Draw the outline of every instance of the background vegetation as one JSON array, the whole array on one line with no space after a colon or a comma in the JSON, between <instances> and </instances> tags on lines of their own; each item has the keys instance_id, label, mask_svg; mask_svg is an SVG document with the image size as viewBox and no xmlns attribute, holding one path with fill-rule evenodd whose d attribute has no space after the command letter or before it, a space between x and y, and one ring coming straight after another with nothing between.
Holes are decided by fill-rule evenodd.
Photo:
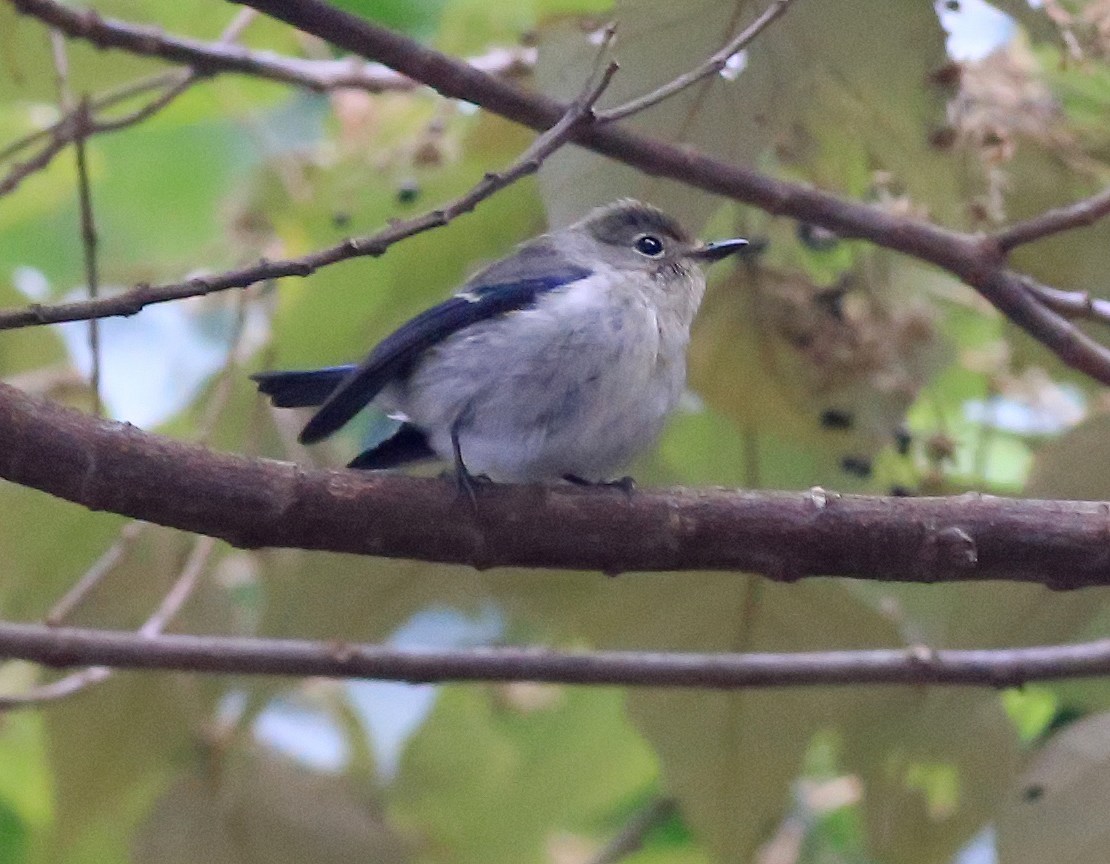
<instances>
[{"instance_id":1,"label":"background vegetation","mask_svg":"<svg viewBox=\"0 0 1110 864\"><path fill-rule=\"evenodd\" d=\"M13 660L0 672L0 862L512 862L822 862L1100 862L1105 859L1110 690L1098 679L1015 690L867 685L730 691L594 688L524 683L447 685L95 671L68 678ZM744 235L766 244L761 255L715 275L691 350L691 395L656 450L633 470L640 483L934 495L974 490L1023 497L1110 498L1109 404L1100 385L1064 364L955 277L908 256L657 178L578 148L567 148L466 216L387 250L288 279L158 306L99 323L95 389L87 323L0 333L0 375L19 388L181 438L236 452L339 466L371 431L364 425L310 454L294 443L299 419L262 406L247 379L250 370L347 362L513 244L618 196L653 200L705 237ZM696 573L602 578L593 573L493 571L290 550L249 551L87 510L13 484L0 485L0 616L98 627L440 646L499 644L682 651L816 651L885 646L1000 647L1081 641L1106 632L1106 589L1066 593L1009 583L909 586L835 579L776 585L754 575ZM124 117L175 85L183 92L140 121L84 142L101 294L308 253L443 204L527 149L529 130L421 87L310 89L248 75L163 79L105 109L95 100L173 69L162 60L60 39L8 2L0 4L0 184L0 306L84 297L90 280L73 147L62 148L40 171L24 168L48 137L6 150L92 98L97 119ZM730 162L962 231L988 231L1096 193L1110 176L1110 2L925 2L800 0L712 78L624 122ZM343 0L334 4L455 56L482 57L529 89L572 99L595 60L599 27L615 20L618 72L600 105L618 104L691 70L762 9L758 4L651 0ZM96 12L211 43L235 20L229 43L324 64L339 52L272 19L210 1L101 0ZM1017 247L1013 267L1057 288L1109 296L1110 221ZM83 575L100 580L74 609L56 606Z\"/></svg>"}]
</instances>

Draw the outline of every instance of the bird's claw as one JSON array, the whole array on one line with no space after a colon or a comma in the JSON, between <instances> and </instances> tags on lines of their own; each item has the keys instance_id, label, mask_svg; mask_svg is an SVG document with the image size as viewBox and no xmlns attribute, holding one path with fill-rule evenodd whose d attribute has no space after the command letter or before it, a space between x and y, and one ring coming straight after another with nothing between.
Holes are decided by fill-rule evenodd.
<instances>
[{"instance_id":1,"label":"bird's claw","mask_svg":"<svg viewBox=\"0 0 1110 864\"><path fill-rule=\"evenodd\" d=\"M588 480L577 475L571 474L563 475L564 480L575 485L587 487L605 487L618 489L624 493L626 497L631 498L636 489L636 481L630 476L625 476L615 480L595 481Z\"/></svg>"}]
</instances>

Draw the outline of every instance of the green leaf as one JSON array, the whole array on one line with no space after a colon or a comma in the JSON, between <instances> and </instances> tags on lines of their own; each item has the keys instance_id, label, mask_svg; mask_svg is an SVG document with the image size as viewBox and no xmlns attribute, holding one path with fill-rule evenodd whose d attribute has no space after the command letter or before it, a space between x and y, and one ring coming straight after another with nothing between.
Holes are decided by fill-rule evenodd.
<instances>
[{"instance_id":1,"label":"green leaf","mask_svg":"<svg viewBox=\"0 0 1110 864\"><path fill-rule=\"evenodd\" d=\"M656 768L651 752L624 721L622 693L612 690L512 684L503 688L445 687L431 716L410 742L402 760L400 773L390 791L390 812L400 825L421 838L422 862L548 862L548 846L569 834L597 844L608 838L595 836L601 817L654 780ZM459 729L467 729L465 746L459 746Z\"/></svg>"},{"instance_id":2,"label":"green leaf","mask_svg":"<svg viewBox=\"0 0 1110 864\"><path fill-rule=\"evenodd\" d=\"M1103 861L1110 838L1110 827L1105 818L1105 804L1110 795L1110 715L1101 714L1074 723L1051 738L1034 757L1028 768L1008 792L1005 806L1000 810L996 824L999 860L1008 864L1032 864L1049 860L1063 864L1092 864Z\"/></svg>"},{"instance_id":3,"label":"green leaf","mask_svg":"<svg viewBox=\"0 0 1110 864\"><path fill-rule=\"evenodd\" d=\"M1036 450L1026 493L1031 497L1091 500L1106 500L1110 495L1110 414L1098 414L1060 436L1044 444Z\"/></svg>"},{"instance_id":4,"label":"green leaf","mask_svg":"<svg viewBox=\"0 0 1110 864\"><path fill-rule=\"evenodd\" d=\"M231 752L217 771L195 771L184 774L159 798L137 835L134 857L135 864L190 864L200 859L213 864L240 864L245 861L265 861L271 864L299 864L309 860L323 864L394 862L405 858L405 845L384 822L373 792L356 778L310 771L261 748L248 745Z\"/></svg>"},{"instance_id":5,"label":"green leaf","mask_svg":"<svg viewBox=\"0 0 1110 864\"><path fill-rule=\"evenodd\" d=\"M876 860L926 864L949 860L991 817L1017 767L1017 738L996 693L986 692L966 693L947 687L918 690L902 689L888 693L887 700L860 701L858 712L847 718L843 729L847 767L858 772L864 784L863 807L867 822L869 847Z\"/></svg>"},{"instance_id":6,"label":"green leaf","mask_svg":"<svg viewBox=\"0 0 1110 864\"><path fill-rule=\"evenodd\" d=\"M34 713L25 711L6 713L0 726L0 799L6 812L21 826L20 831L26 831L28 827L39 831L48 824L53 814L50 767L43 732L42 718ZM2 671L9 672L10 666Z\"/></svg>"},{"instance_id":7,"label":"green leaf","mask_svg":"<svg viewBox=\"0 0 1110 864\"><path fill-rule=\"evenodd\" d=\"M8 864L21 864L28 859L29 840L27 828L16 812L10 808L6 801L0 801L0 859Z\"/></svg>"},{"instance_id":8,"label":"green leaf","mask_svg":"<svg viewBox=\"0 0 1110 864\"><path fill-rule=\"evenodd\" d=\"M884 0L842 0L793 6L748 47L745 67L733 80L717 74L625 122L662 140L688 145L730 164L759 166L768 161L771 144L807 179L849 193L860 190L861 167L869 162L893 173L898 184L941 215L956 210L959 192L950 160L929 146L929 133L942 119L943 95L927 84L929 72L945 62L943 34L930 4L914 4L892 17ZM616 4L612 14L619 30L613 53L622 67L602 101L601 108L644 94L684 73L715 52L754 15L755 4L724 5L705 0L676 7L665 0L629 0ZM544 199L555 223L565 223L594 204L629 195L651 199L699 231L709 213L705 193L647 176L583 150L568 149L547 161L541 170ZM575 21L543 30L537 77L544 92L570 98L579 90L598 50ZM848 177L835 166L851 161L856 166Z\"/></svg>"},{"instance_id":9,"label":"green leaf","mask_svg":"<svg viewBox=\"0 0 1110 864\"><path fill-rule=\"evenodd\" d=\"M337 0L334 5L339 8L370 20L378 24L422 40L431 37L437 30L440 16L448 0L425 0L425 2L413 3L406 0Z\"/></svg>"}]
</instances>

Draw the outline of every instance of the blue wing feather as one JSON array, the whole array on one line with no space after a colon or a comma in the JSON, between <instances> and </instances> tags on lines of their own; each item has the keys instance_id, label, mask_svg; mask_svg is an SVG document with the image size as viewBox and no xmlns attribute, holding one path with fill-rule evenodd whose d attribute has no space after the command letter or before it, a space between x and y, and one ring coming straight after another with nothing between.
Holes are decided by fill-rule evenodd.
<instances>
[{"instance_id":1,"label":"blue wing feather","mask_svg":"<svg viewBox=\"0 0 1110 864\"><path fill-rule=\"evenodd\" d=\"M403 423L393 435L361 453L348 463L347 468L371 470L391 468L411 462L435 458L436 454L430 445L423 431L408 423Z\"/></svg>"},{"instance_id":2,"label":"blue wing feather","mask_svg":"<svg viewBox=\"0 0 1110 864\"><path fill-rule=\"evenodd\" d=\"M406 374L423 352L453 334L478 322L532 305L540 294L559 288L590 275L590 271L568 263L547 246L537 245L523 248L516 255L498 262L472 279L459 294L413 318L376 346L364 361L345 377L340 385L334 389L300 434L300 442L309 444L323 439L341 427L365 406L391 381Z\"/></svg>"}]
</instances>

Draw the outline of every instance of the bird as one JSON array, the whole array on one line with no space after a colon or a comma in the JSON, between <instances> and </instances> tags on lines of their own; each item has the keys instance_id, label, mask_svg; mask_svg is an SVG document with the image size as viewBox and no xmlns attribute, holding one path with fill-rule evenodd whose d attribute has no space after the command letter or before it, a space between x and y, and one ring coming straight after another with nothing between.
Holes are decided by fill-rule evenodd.
<instances>
[{"instance_id":1,"label":"bird","mask_svg":"<svg viewBox=\"0 0 1110 864\"><path fill-rule=\"evenodd\" d=\"M749 243L740 238L704 243L695 240L665 211L629 198L593 209L573 225L534 238L474 275L449 299L415 316L375 346L361 363L315 369L258 372L251 377L276 407L317 407L298 437L303 444L316 443L336 432L371 402L401 422L395 434L356 456L348 468L385 469L434 458L453 464L458 487L473 498L478 478L501 483L531 483L564 480L583 485L632 483L614 476L654 442L685 389L687 349L691 327L707 285L702 266L742 251Z\"/></svg>"}]
</instances>

